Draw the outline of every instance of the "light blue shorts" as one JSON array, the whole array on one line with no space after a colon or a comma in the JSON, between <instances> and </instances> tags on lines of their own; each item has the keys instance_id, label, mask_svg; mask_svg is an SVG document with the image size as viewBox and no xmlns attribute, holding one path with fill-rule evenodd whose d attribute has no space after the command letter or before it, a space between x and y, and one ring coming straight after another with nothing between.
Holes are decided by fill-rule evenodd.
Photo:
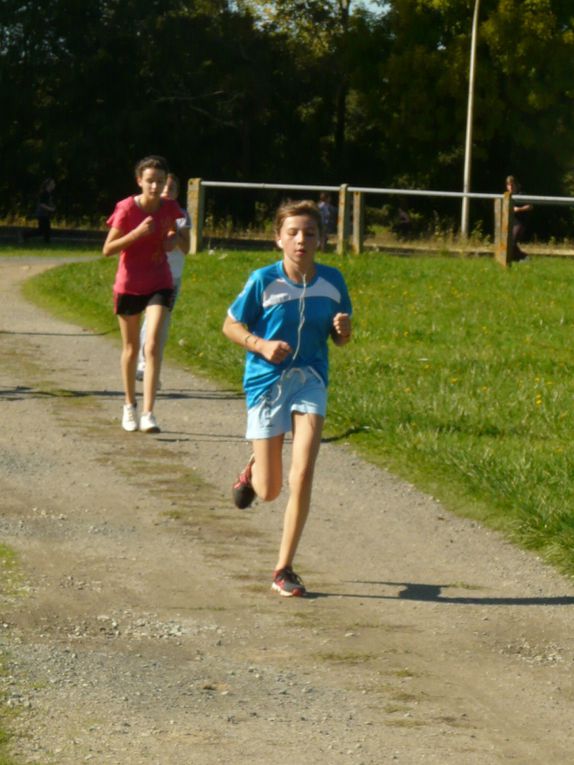
<instances>
[{"instance_id":1,"label":"light blue shorts","mask_svg":"<svg viewBox=\"0 0 574 765\"><path fill-rule=\"evenodd\" d=\"M292 431L292 413L316 414L325 417L327 402L327 392L325 384L318 374L309 367L287 369L281 377L259 400L252 408L248 409L246 440L266 439Z\"/></svg>"}]
</instances>

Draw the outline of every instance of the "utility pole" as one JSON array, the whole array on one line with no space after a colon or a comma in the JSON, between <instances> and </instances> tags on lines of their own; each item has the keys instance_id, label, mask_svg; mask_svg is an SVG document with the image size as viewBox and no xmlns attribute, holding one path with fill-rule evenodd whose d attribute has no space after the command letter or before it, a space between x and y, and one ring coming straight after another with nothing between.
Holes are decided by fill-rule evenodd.
<instances>
[{"instance_id":1,"label":"utility pole","mask_svg":"<svg viewBox=\"0 0 574 765\"><path fill-rule=\"evenodd\" d=\"M479 9L480 0L475 0L475 4L472 27L469 72L469 80L466 133L463 187L463 193L467 195L470 191L471 167L472 139L473 127L474 92L476 49ZM464 239L468 237L469 217L469 201L468 197L464 196L462 201L461 224L461 235Z\"/></svg>"}]
</instances>

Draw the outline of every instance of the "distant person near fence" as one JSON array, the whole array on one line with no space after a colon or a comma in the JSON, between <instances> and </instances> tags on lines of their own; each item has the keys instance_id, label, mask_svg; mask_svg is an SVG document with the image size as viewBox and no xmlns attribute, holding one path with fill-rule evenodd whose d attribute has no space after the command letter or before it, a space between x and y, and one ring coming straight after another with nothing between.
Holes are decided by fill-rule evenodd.
<instances>
[{"instance_id":1,"label":"distant person near fence","mask_svg":"<svg viewBox=\"0 0 574 765\"><path fill-rule=\"evenodd\" d=\"M401 197L398 202L396 213L396 217L393 223L392 228L393 233L400 239L407 239L411 237L413 233L413 224L407 201L404 197Z\"/></svg>"},{"instance_id":2,"label":"distant person near fence","mask_svg":"<svg viewBox=\"0 0 574 765\"><path fill-rule=\"evenodd\" d=\"M533 206L529 204L520 205L514 204L513 209L512 250L511 261L518 262L527 260L527 255L518 244L524 240L527 232L527 228L526 224L529 213L533 210ZM514 175L509 175L506 179L506 189L512 196L520 194L520 185Z\"/></svg>"},{"instance_id":3,"label":"distant person near fence","mask_svg":"<svg viewBox=\"0 0 574 765\"><path fill-rule=\"evenodd\" d=\"M329 235L336 233L337 229L337 208L332 204L331 195L327 192L320 192L318 207L320 212L322 224L320 247L321 251L326 249Z\"/></svg>"}]
</instances>

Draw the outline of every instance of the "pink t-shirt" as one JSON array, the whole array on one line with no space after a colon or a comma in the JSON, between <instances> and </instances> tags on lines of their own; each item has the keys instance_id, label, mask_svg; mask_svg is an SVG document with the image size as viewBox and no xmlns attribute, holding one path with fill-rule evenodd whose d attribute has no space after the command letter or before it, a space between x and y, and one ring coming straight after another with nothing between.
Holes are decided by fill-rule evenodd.
<instances>
[{"instance_id":1,"label":"pink t-shirt","mask_svg":"<svg viewBox=\"0 0 574 765\"><path fill-rule=\"evenodd\" d=\"M152 215L155 225L154 232L141 238L121 251L114 284L114 292L141 295L146 295L159 290L173 287L173 281L164 246L164 239L168 231L175 228L175 221L183 215L177 201L162 198L160 207ZM112 214L107 221L108 226L118 229L123 236L136 228L149 214L143 211L137 204L133 195L118 202Z\"/></svg>"}]
</instances>

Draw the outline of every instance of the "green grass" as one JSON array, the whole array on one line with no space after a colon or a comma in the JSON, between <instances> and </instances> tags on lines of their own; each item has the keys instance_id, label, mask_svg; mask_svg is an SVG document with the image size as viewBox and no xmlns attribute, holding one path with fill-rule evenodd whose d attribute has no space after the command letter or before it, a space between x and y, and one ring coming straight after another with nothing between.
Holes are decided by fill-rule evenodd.
<instances>
[{"instance_id":1,"label":"green grass","mask_svg":"<svg viewBox=\"0 0 574 765\"><path fill-rule=\"evenodd\" d=\"M327 437L349 442L359 453L430 491L453 510L499 529L518 543L533 550L568 574L574 574L574 360L574 262L542 258L504 271L490 259L427 257L396 258L375 253L339 260L333 255L323 257L323 261L341 265L355 303L354 340L346 349L333 349ZM168 350L172 358L239 389L244 353L224 339L220 331L225 311L252 268L271 261L272 253L220 252L189 258L182 293L174 314ZM66 266L30 281L26 293L99 330L116 330L111 310L111 286L116 263L104 261Z\"/></svg>"},{"instance_id":2,"label":"green grass","mask_svg":"<svg viewBox=\"0 0 574 765\"><path fill-rule=\"evenodd\" d=\"M40 238L27 243L15 246L10 244L0 243L0 257L20 257L37 256L50 258L94 256L101 254L101 247L89 242L81 244L77 242L59 242L46 245Z\"/></svg>"},{"instance_id":3,"label":"green grass","mask_svg":"<svg viewBox=\"0 0 574 765\"><path fill-rule=\"evenodd\" d=\"M11 594L14 586L14 577L17 577L15 552L0 542L0 599L3 594ZM5 729L7 716L14 713L6 706L0 709L0 765L15 765L16 761L7 752L10 739L9 735ZM0 660L0 673L7 674L4 664L5 654Z\"/></svg>"},{"instance_id":4,"label":"green grass","mask_svg":"<svg viewBox=\"0 0 574 765\"><path fill-rule=\"evenodd\" d=\"M0 765L16 765L16 761L12 757L7 754L3 753L3 751L7 745L9 740L8 736L0 732Z\"/></svg>"}]
</instances>

